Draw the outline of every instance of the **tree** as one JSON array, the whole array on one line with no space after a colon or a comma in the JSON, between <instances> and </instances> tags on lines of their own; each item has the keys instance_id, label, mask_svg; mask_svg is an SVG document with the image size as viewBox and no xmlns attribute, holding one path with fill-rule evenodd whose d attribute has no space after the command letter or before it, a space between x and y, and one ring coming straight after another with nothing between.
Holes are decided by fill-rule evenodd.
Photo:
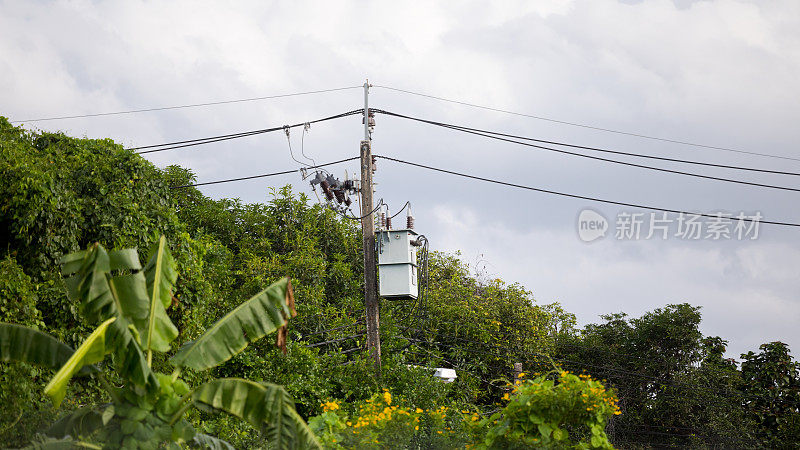
<instances>
[{"instance_id":1,"label":"tree","mask_svg":"<svg viewBox=\"0 0 800 450\"><path fill-rule=\"evenodd\" d=\"M748 421L741 407L742 395L742 380L734 362L723 357L727 342L717 337L704 337L699 330L701 319L700 308L685 304L676 304L657 309L637 318L628 318L624 312L603 316L605 323L587 325L579 336L559 338L556 360L571 370L588 372L597 377L606 379L619 395L622 414L611 421L609 431L614 444L666 446L712 446L735 447L752 445L747 430Z\"/></svg>"},{"instance_id":2,"label":"tree","mask_svg":"<svg viewBox=\"0 0 800 450\"><path fill-rule=\"evenodd\" d=\"M0 358L5 361L19 361L58 370L44 391L57 407L63 401L70 378L77 375L89 375L99 379L111 399L110 403L83 407L59 420L47 432L48 437L70 442L79 440L82 446L96 446L96 442L112 448L155 448L163 442L176 449L179 443L192 441L198 445L217 448L230 447L227 443L196 432L183 416L191 405L209 411L223 411L266 430L270 441L276 448L319 447L316 438L295 410L293 401L281 386L235 378L215 379L192 388L179 377L184 370L205 371L226 361L243 350L250 343L278 330L278 344L285 345L287 319L295 315L293 294L289 278L274 283L228 313L194 341L187 343L168 360L176 368L171 375L152 371L153 356L169 352L178 331L165 312L173 302L173 290L177 277L175 264L163 236L153 246L146 264L142 266L135 248L107 252L100 244L93 244L86 250L66 255L61 262L69 296L77 302L82 315L95 329L75 351L48 334L16 324L0 323ZM114 378L109 381L98 366L109 354L113 355Z\"/></svg>"},{"instance_id":3,"label":"tree","mask_svg":"<svg viewBox=\"0 0 800 450\"><path fill-rule=\"evenodd\" d=\"M552 310L535 305L531 293L518 284L506 284L499 278L481 281L471 275L468 267L454 255L432 252L430 256L430 278L423 304L396 302L387 302L381 313L383 334L391 333L396 326L397 334L389 336L394 342L388 340L383 344L387 349L386 353L405 352L408 362L415 365L451 367L461 371L456 383L464 401L491 403L503 394L491 381L511 375L514 362L530 361L531 355L543 354L551 344L550 331L553 320Z\"/></svg>"},{"instance_id":4,"label":"tree","mask_svg":"<svg viewBox=\"0 0 800 450\"><path fill-rule=\"evenodd\" d=\"M757 354L751 351L743 355L742 372L746 387L745 407L758 423L757 434L765 445L774 448L797 448L800 444L800 363L793 361L787 345L782 342L764 343L759 347L761 351Z\"/></svg>"}]
</instances>

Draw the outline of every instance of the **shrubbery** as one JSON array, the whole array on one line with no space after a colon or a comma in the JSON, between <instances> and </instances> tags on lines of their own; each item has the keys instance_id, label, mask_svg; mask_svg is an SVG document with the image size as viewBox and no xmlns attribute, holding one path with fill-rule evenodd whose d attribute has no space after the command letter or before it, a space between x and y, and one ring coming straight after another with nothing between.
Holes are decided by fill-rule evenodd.
<instances>
[{"instance_id":1,"label":"shrubbery","mask_svg":"<svg viewBox=\"0 0 800 450\"><path fill-rule=\"evenodd\" d=\"M512 391L503 396L504 406L492 415L461 409L456 404L425 409L407 403L407 399L394 396L387 389L362 402L347 405L331 400L322 403L324 412L310 419L309 424L327 448L349 448L457 448L500 449L541 447L612 448L605 431L605 426L610 418L619 413L616 396L605 389L602 383L586 375L575 375L559 370L527 380L520 379L508 388Z\"/></svg>"}]
</instances>

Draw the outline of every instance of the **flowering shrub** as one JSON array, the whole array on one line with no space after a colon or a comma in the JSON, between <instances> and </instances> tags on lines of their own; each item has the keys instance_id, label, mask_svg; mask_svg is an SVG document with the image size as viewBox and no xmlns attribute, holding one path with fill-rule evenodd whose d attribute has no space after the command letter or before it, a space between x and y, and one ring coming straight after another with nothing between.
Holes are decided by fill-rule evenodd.
<instances>
[{"instance_id":1,"label":"flowering shrub","mask_svg":"<svg viewBox=\"0 0 800 450\"><path fill-rule=\"evenodd\" d=\"M322 404L323 413L309 420L309 425L326 448L342 449L347 448L370 449L393 448L453 448L494 449L542 447L551 448L612 448L604 429L608 419L619 412L615 395L605 389L602 384L586 375L576 375L561 371L541 375L529 380L524 380L524 373L514 385L509 385L509 392L502 399L508 402L502 409L488 417L477 413L445 406L429 409L399 406L389 391L375 394L372 398L354 406L353 413L349 415L336 401L328 401Z\"/></svg>"},{"instance_id":2,"label":"flowering shrub","mask_svg":"<svg viewBox=\"0 0 800 450\"><path fill-rule=\"evenodd\" d=\"M347 448L372 449L395 448L454 448L463 447L468 443L469 435L461 414L455 409L445 406L427 410L419 408L401 406L396 403L389 391L386 390L357 405L352 417L345 412L336 401L323 402L323 413L310 419L308 423L325 447L338 449Z\"/></svg>"},{"instance_id":3,"label":"flowering shrub","mask_svg":"<svg viewBox=\"0 0 800 450\"><path fill-rule=\"evenodd\" d=\"M549 374L541 375L529 380L518 380L512 388L512 395L506 394L503 398L509 402L502 410L489 417L480 419L473 415L470 422L477 442L474 449L543 447L552 448L612 448L604 429L607 421L612 415L620 414L615 395L607 391L601 383L586 375L575 375L561 370L554 379Z\"/></svg>"}]
</instances>

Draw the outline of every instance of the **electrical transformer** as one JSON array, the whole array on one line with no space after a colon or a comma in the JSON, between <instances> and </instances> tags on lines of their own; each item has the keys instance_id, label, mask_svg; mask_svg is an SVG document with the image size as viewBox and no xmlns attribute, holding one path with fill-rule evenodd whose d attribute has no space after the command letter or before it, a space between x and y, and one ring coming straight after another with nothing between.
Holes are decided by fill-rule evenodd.
<instances>
[{"instance_id":1,"label":"electrical transformer","mask_svg":"<svg viewBox=\"0 0 800 450\"><path fill-rule=\"evenodd\" d=\"M400 230L381 230L376 233L378 252L379 296L394 300L417 299L419 290L417 269L417 248L419 244L416 239L417 233L410 229Z\"/></svg>"}]
</instances>

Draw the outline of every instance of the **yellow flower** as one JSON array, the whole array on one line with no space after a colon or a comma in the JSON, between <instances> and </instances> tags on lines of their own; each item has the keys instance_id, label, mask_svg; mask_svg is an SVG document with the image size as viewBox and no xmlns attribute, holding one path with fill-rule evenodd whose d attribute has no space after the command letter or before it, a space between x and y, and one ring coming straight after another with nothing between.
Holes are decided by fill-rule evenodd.
<instances>
[{"instance_id":1,"label":"yellow flower","mask_svg":"<svg viewBox=\"0 0 800 450\"><path fill-rule=\"evenodd\" d=\"M501 398L504 400L509 400L509 398L510 398L508 393L505 393L503 397Z\"/></svg>"},{"instance_id":2,"label":"yellow flower","mask_svg":"<svg viewBox=\"0 0 800 450\"><path fill-rule=\"evenodd\" d=\"M391 405L392 399L390 392L386 391L383 395L384 402L388 405Z\"/></svg>"},{"instance_id":3,"label":"yellow flower","mask_svg":"<svg viewBox=\"0 0 800 450\"><path fill-rule=\"evenodd\" d=\"M422 409L418 408L416 408L415 412L418 413L422 413L423 411Z\"/></svg>"},{"instance_id":4,"label":"yellow flower","mask_svg":"<svg viewBox=\"0 0 800 450\"><path fill-rule=\"evenodd\" d=\"M415 426L415 430L419 430L419 426L417 426L419 425Z\"/></svg>"},{"instance_id":5,"label":"yellow flower","mask_svg":"<svg viewBox=\"0 0 800 450\"><path fill-rule=\"evenodd\" d=\"M336 410L340 408L338 404L334 401L330 401L322 404L323 408L323 411L327 412L328 411L332 411Z\"/></svg>"}]
</instances>

